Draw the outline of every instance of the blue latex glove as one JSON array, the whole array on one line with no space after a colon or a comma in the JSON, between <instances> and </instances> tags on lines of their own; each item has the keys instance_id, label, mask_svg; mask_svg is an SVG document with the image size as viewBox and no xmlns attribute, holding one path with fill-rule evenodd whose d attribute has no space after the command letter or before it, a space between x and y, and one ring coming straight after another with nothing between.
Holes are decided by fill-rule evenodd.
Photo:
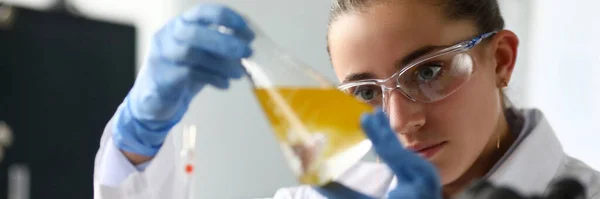
<instances>
[{"instance_id":1,"label":"blue latex glove","mask_svg":"<svg viewBox=\"0 0 600 199\"><path fill-rule=\"evenodd\" d=\"M391 128L387 117L383 111L379 109L373 114L365 114L361 119L361 126L371 141L376 152L383 161L390 167L397 177L398 182L397 186L389 194L386 198L395 199L442 199L441 185L439 179L436 168L430 163L416 154L406 150L402 147L396 135ZM331 199L354 198L360 199L365 198L371 198L367 196L352 190L338 183L333 183L323 187L315 188L324 196Z\"/></svg>"},{"instance_id":2,"label":"blue latex glove","mask_svg":"<svg viewBox=\"0 0 600 199\"><path fill-rule=\"evenodd\" d=\"M171 128L180 121L193 97L205 86L210 85L220 89L228 88L230 79L238 79L245 75L245 70L241 64L241 58L251 56L250 42L254 39L254 34L240 15L225 6L213 4L202 4L186 12L168 23L153 37L151 51L134 85L116 114L116 120L113 126L113 136L115 144L122 150L146 156L154 156L158 152ZM210 25L222 25L232 29L235 34L223 34L213 29Z\"/></svg>"}]
</instances>

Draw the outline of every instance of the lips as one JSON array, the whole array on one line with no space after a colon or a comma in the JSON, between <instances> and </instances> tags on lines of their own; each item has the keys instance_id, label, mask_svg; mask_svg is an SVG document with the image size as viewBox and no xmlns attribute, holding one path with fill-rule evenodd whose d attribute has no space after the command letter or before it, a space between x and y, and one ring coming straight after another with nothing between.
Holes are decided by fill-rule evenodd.
<instances>
[{"instance_id":1,"label":"lips","mask_svg":"<svg viewBox=\"0 0 600 199\"><path fill-rule=\"evenodd\" d=\"M446 144L447 143L445 140L444 142L430 143L416 143L406 147L407 149L412 151L418 154L423 157L428 159L432 157L438 153Z\"/></svg>"}]
</instances>

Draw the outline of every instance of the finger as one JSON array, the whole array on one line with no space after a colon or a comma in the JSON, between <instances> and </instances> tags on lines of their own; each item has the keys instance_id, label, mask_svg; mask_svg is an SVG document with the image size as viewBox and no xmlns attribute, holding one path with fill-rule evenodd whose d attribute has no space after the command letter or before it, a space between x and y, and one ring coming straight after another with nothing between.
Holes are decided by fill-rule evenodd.
<instances>
[{"instance_id":1,"label":"finger","mask_svg":"<svg viewBox=\"0 0 600 199\"><path fill-rule=\"evenodd\" d=\"M402 184L398 184L400 185L391 191L389 193L387 197L389 199L418 199L425 198L430 199L434 199L436 198L420 197L419 198L417 191L419 190L415 190L415 187L402 186ZM417 189L420 187L416 187Z\"/></svg>"},{"instance_id":2,"label":"finger","mask_svg":"<svg viewBox=\"0 0 600 199\"><path fill-rule=\"evenodd\" d=\"M190 80L195 84L209 84L214 86L219 89L226 89L228 88L230 83L229 82L228 78L223 76L212 74L206 71L198 70L191 70L189 74Z\"/></svg>"},{"instance_id":3,"label":"finger","mask_svg":"<svg viewBox=\"0 0 600 199\"><path fill-rule=\"evenodd\" d=\"M368 137L372 142L376 152L383 161L387 163L390 168L395 172L397 176L411 179L420 175L417 170L424 170L420 167L427 167L425 171L429 172L426 160L424 160L413 153L404 149L398 140L397 136L391 128L387 117L381 109L379 109L373 114L364 115L361 119L361 125Z\"/></svg>"},{"instance_id":4,"label":"finger","mask_svg":"<svg viewBox=\"0 0 600 199\"><path fill-rule=\"evenodd\" d=\"M213 72L229 78L239 79L246 73L240 59L224 59L216 57L209 53L196 49L192 49L189 55L188 61L183 61L187 64L185 65L189 65L193 68L201 68L211 72Z\"/></svg>"},{"instance_id":5,"label":"finger","mask_svg":"<svg viewBox=\"0 0 600 199\"><path fill-rule=\"evenodd\" d=\"M246 73L241 63L241 59L226 59L217 57L203 50L195 48L182 46L183 45L175 45L171 42L165 42L158 56L165 62L171 62L172 65L184 67L202 67L212 72L231 78L239 79Z\"/></svg>"},{"instance_id":6,"label":"finger","mask_svg":"<svg viewBox=\"0 0 600 199\"><path fill-rule=\"evenodd\" d=\"M245 75L246 73L245 69L242 64L240 60L216 60L215 59L214 64L208 65L210 64L203 64L191 66L195 69L199 68L212 73L227 77L228 78L239 79Z\"/></svg>"},{"instance_id":7,"label":"finger","mask_svg":"<svg viewBox=\"0 0 600 199\"><path fill-rule=\"evenodd\" d=\"M185 47L193 47L202 49L212 53L220 57L231 59L238 59L250 56L251 54L250 44L243 40L232 35L224 34L201 25L191 24L187 24L180 20L174 20L172 27L172 35L174 40L173 45L179 45Z\"/></svg>"},{"instance_id":8,"label":"finger","mask_svg":"<svg viewBox=\"0 0 600 199\"><path fill-rule=\"evenodd\" d=\"M392 165L396 165L402 162L407 158L411 158L406 150L400 144L396 135L393 131L390 126L387 117L380 108L375 113L363 115L361 119L361 125L367 136L371 141L376 151L380 157L387 162Z\"/></svg>"},{"instance_id":9,"label":"finger","mask_svg":"<svg viewBox=\"0 0 600 199\"><path fill-rule=\"evenodd\" d=\"M242 77L246 73L244 69L240 59L226 59L217 57L210 53L200 49L194 48L189 48L181 46L175 46L173 47L165 48L164 52L164 56L168 59L182 66L186 66L194 68L203 68L209 71L231 78L238 79Z\"/></svg>"},{"instance_id":10,"label":"finger","mask_svg":"<svg viewBox=\"0 0 600 199\"><path fill-rule=\"evenodd\" d=\"M182 15L182 19L186 22L192 23L196 23L204 25L212 25L210 24L221 25L227 27L233 30L234 34L242 38L248 42L252 41L255 37L254 33L250 28L247 23L242 16L240 16L237 12L226 6L218 4L201 4L189 10Z\"/></svg>"},{"instance_id":11,"label":"finger","mask_svg":"<svg viewBox=\"0 0 600 199\"><path fill-rule=\"evenodd\" d=\"M432 164L421 158L412 152L405 150L401 145L397 137L391 128L387 117L381 109L378 109L373 115L365 115L362 119L362 127L369 138L372 142L377 153L380 157L394 172L398 179L398 184L402 184L407 186L417 184L417 185L430 190L436 189L440 186L439 177L435 168Z\"/></svg>"}]
</instances>

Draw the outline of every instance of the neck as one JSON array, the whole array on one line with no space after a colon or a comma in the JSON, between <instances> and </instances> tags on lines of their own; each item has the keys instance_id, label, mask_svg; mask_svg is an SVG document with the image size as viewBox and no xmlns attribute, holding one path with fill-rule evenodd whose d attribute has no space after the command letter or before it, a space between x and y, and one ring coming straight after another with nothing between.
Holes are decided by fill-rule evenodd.
<instances>
[{"instance_id":1,"label":"neck","mask_svg":"<svg viewBox=\"0 0 600 199\"><path fill-rule=\"evenodd\" d=\"M453 182L444 185L443 190L444 198L451 198L462 191L475 180L479 179L486 175L503 156L514 142L516 140L516 136L510 132L508 123L504 114L504 111L499 118L498 124L493 135L491 136L482 153L474 163L463 175Z\"/></svg>"}]
</instances>

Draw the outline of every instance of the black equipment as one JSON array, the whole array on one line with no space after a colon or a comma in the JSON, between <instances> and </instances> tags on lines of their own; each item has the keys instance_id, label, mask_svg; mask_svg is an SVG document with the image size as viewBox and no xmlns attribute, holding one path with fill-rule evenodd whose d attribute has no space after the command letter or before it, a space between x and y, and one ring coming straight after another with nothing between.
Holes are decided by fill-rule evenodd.
<instances>
[{"instance_id":1,"label":"black equipment","mask_svg":"<svg viewBox=\"0 0 600 199\"><path fill-rule=\"evenodd\" d=\"M474 184L458 197L458 199L586 199L586 189L581 183L574 179L570 178L565 178L556 181L551 184L547 192L540 195L526 196L521 195L513 190L505 187L497 187L486 181L475 182Z\"/></svg>"},{"instance_id":2,"label":"black equipment","mask_svg":"<svg viewBox=\"0 0 600 199\"><path fill-rule=\"evenodd\" d=\"M48 11L41 11L9 6L0 4L0 124L12 132L12 143L4 149L4 157L0 162L0 198L7 198L7 194L18 189L28 189L29 199L93 198L93 171L94 159L99 146L100 138L105 126L133 84L135 78L136 32L134 26L97 21L74 15L72 9L63 5ZM25 176L21 178L14 177L16 170ZM24 181L27 186L14 185Z\"/></svg>"}]
</instances>

